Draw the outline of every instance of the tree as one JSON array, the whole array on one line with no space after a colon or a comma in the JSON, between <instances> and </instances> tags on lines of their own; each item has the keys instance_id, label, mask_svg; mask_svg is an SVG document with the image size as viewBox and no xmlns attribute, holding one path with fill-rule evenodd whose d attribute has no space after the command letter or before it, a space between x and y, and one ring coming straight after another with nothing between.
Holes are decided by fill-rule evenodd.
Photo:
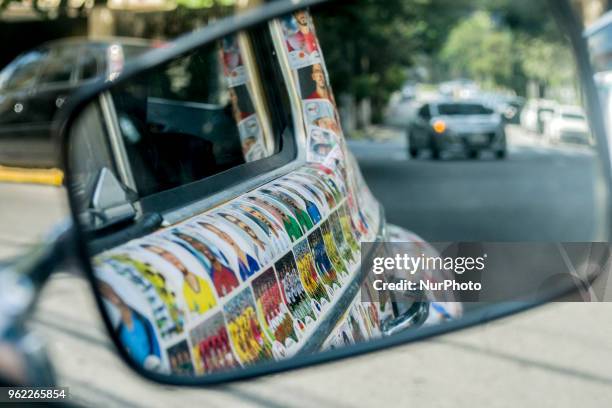
<instances>
[{"instance_id":1,"label":"tree","mask_svg":"<svg viewBox=\"0 0 612 408\"><path fill-rule=\"evenodd\" d=\"M451 30L447 40L440 54L441 61L447 66L447 70L451 77L466 77L477 81L486 86L493 87L499 86L512 87L514 74L513 69L516 52L513 39L513 34L509 29L497 27L490 14L483 11L475 13L470 17L460 22Z\"/></svg>"}]
</instances>

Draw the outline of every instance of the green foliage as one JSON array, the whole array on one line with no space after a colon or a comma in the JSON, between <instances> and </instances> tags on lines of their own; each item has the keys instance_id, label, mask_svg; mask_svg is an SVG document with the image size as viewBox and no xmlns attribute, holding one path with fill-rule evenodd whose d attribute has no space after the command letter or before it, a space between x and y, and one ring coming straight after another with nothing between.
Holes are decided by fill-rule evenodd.
<instances>
[{"instance_id":1,"label":"green foliage","mask_svg":"<svg viewBox=\"0 0 612 408\"><path fill-rule=\"evenodd\" d=\"M441 62L445 64L451 77L466 77L477 81L490 87L501 86L512 87L514 59L516 55L513 34L509 29L497 27L488 12L480 11L475 13L470 17L460 22L451 30L447 40L440 54Z\"/></svg>"},{"instance_id":2,"label":"green foliage","mask_svg":"<svg viewBox=\"0 0 612 408\"><path fill-rule=\"evenodd\" d=\"M314 14L334 88L337 93L350 93L358 100L370 98L375 119L380 118L391 94L399 89L414 66L425 67L435 80L467 77L478 81L488 88L509 88L525 96L528 81L535 81L543 88L567 85L572 78L573 69L570 51L551 15L546 1L539 0L348 0L327 5Z\"/></svg>"}]
</instances>

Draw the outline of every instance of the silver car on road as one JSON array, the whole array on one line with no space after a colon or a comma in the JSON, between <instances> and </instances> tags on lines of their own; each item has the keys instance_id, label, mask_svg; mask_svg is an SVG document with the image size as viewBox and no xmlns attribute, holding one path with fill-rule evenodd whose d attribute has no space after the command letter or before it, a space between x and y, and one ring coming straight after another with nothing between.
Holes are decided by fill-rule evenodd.
<instances>
[{"instance_id":1,"label":"silver car on road","mask_svg":"<svg viewBox=\"0 0 612 408\"><path fill-rule=\"evenodd\" d=\"M477 158L481 150L491 150L499 158L504 158L506 154L506 140L503 122L500 114L481 103L472 101L441 101L426 103L419 108L415 117L408 127L407 136L410 157L417 157L422 150L430 149L433 159L439 159L444 152L464 152L471 158Z\"/></svg>"}]
</instances>

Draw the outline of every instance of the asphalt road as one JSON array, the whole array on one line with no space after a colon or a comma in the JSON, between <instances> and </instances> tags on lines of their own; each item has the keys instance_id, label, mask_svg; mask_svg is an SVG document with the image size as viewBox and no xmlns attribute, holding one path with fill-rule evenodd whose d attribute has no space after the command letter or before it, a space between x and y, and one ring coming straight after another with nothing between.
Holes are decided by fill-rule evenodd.
<instances>
[{"instance_id":1,"label":"asphalt road","mask_svg":"<svg viewBox=\"0 0 612 408\"><path fill-rule=\"evenodd\" d=\"M596 158L593 150L585 146L573 145L549 146L536 137L528 134L518 127L511 127L507 130L509 143L508 159L498 160L485 153L480 160L468 160L461 156L435 161L423 156L415 160L407 159L405 140L401 131L397 131L397 137L380 142L373 140L352 141L349 145L359 161L363 175L372 191L384 206L388 221L413 231L430 241L553 241L558 242L593 241L600 237L603 217Z\"/></svg>"},{"instance_id":2,"label":"asphalt road","mask_svg":"<svg viewBox=\"0 0 612 408\"><path fill-rule=\"evenodd\" d=\"M47 286L37 307L32 327L46 339L61 384L69 387L74 401L89 407L161 407L182 406L233 407L325 407L398 406L470 408L478 406L499 407L608 407L612 398L612 327L610 323L612 304L555 303L502 320L421 342L334 363L205 389L160 386L141 379L128 369L117 356L102 326L87 283L76 274L58 273ZM589 149L543 146L519 135L506 162L466 162L458 160L438 163L427 160L409 161L398 147L400 139L377 144L366 141L351 143L371 188L384 203L391 221L411 228L429 239L466 239L468 234L475 239L519 239L526 233L512 223L540 222L530 237L553 237L554 231L583 239L595 231L593 216L597 203L594 183L589 180L593 157ZM62 189L52 187L0 184L1 255L14 256L41 237L43 232L67 213ZM554 219L562 217L567 226L559 230L549 212L558 201L571 207L577 221L569 216L570 210L558 209ZM574 198L562 191L574 187L591 198ZM496 224L486 227L481 219L484 214ZM435 207L439 221L428 220ZM557 187L547 185L552 176ZM453 219L458 215L472 220ZM430 198L419 194L439 194ZM518 175L531 176L519 181ZM537 220L537 213L548 220Z\"/></svg>"}]
</instances>

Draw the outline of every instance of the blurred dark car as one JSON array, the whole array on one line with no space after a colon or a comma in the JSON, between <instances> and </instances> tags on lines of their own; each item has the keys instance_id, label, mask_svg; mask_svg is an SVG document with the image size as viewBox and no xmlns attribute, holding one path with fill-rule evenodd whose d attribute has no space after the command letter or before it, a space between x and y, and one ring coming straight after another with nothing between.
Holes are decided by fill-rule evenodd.
<instances>
[{"instance_id":1,"label":"blurred dark car","mask_svg":"<svg viewBox=\"0 0 612 408\"><path fill-rule=\"evenodd\" d=\"M430 102L424 105L418 110L416 117L409 126L407 134L409 153L412 158L418 156L421 150L430 150L433 159L439 159L444 152L460 152L465 153L471 158L476 158L481 150L492 150L498 159L506 156L506 140L503 121L499 113L479 102L467 101L449 101Z\"/></svg>"},{"instance_id":2,"label":"blurred dark car","mask_svg":"<svg viewBox=\"0 0 612 408\"><path fill-rule=\"evenodd\" d=\"M119 74L123 68L125 61L151 48L151 43L143 40L123 38L112 38L97 40L92 40L85 38L71 38L46 43L37 48L22 54L15 59L0 72L0 165L36 167L54 167L59 165L58 153L52 140L50 131L54 117L66 102L67 97L80 87L100 77L111 79Z\"/></svg>"}]
</instances>

